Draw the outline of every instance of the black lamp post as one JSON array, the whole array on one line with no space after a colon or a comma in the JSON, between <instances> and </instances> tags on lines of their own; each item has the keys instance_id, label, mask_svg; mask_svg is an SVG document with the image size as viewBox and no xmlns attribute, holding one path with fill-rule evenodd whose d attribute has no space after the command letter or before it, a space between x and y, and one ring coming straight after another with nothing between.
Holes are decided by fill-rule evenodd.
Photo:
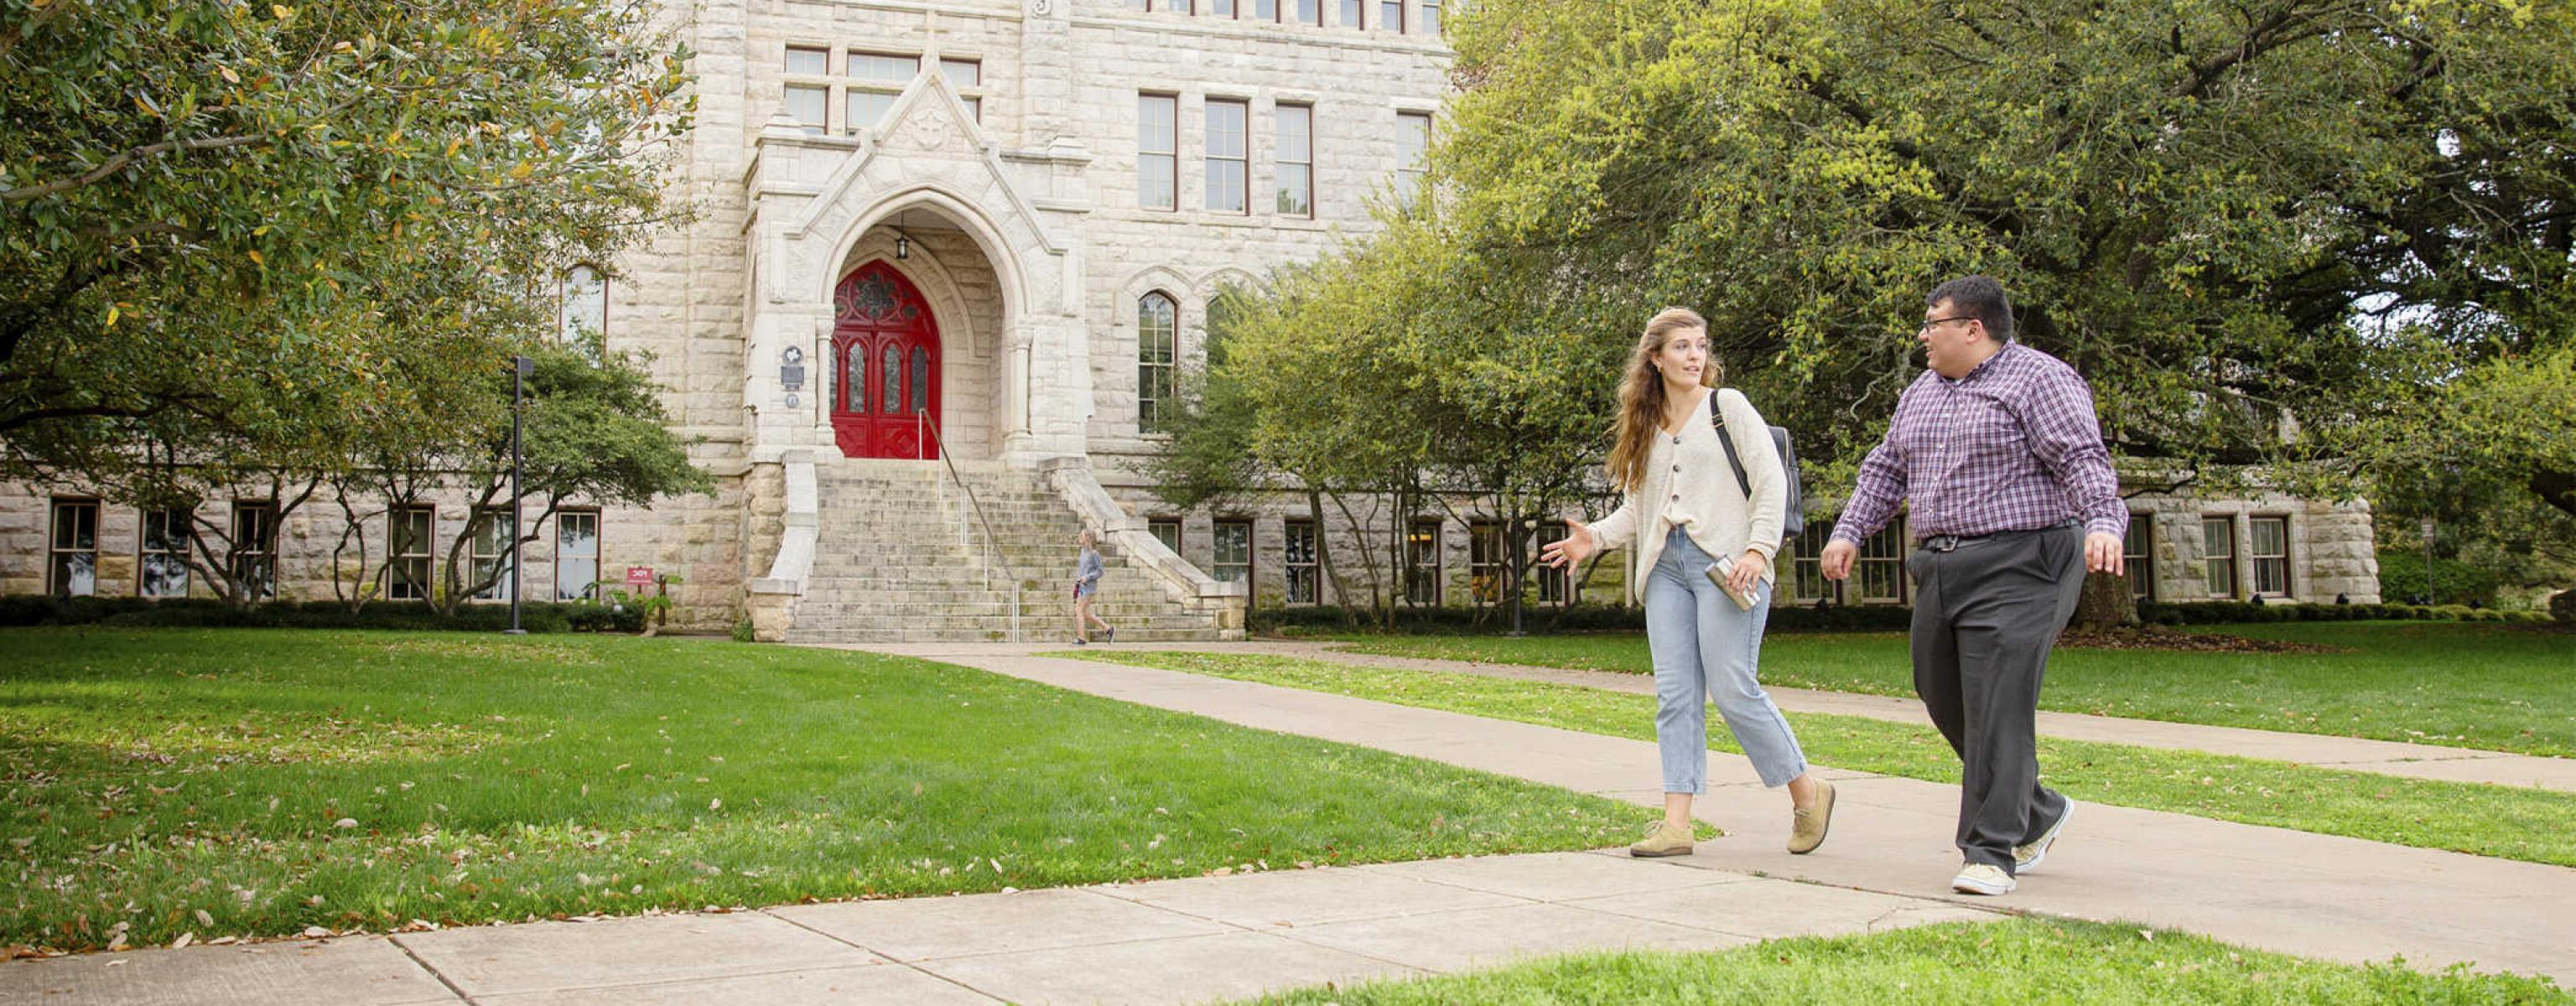
<instances>
[{"instance_id":1,"label":"black lamp post","mask_svg":"<svg viewBox=\"0 0 2576 1006\"><path fill-rule=\"evenodd\" d=\"M522 355L513 357L512 446L510 550L510 626L504 634L521 635L526 633L521 624L521 592L524 575L521 559L523 537L520 533L522 488L522 422L524 398L524 381L533 374L533 360Z\"/></svg>"}]
</instances>

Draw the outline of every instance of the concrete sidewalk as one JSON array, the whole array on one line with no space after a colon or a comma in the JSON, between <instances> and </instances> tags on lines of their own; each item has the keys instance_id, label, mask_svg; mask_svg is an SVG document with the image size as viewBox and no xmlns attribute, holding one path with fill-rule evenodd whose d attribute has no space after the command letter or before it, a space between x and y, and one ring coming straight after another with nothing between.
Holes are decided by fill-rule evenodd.
<instances>
[{"instance_id":1,"label":"concrete sidewalk","mask_svg":"<svg viewBox=\"0 0 2576 1006\"><path fill-rule=\"evenodd\" d=\"M2576 793L2576 759L2533 756L2484 750L2299 733L2044 711L2038 713L2037 730L2046 737L2256 758L2326 768L2441 781L2482 783ZM1397 657L1349 652L1329 643L1266 640L1237 644L1121 644L1119 648L1266 653L1382 668L1465 674L1564 684L1653 695L1653 680L1643 675L1504 664ZM1844 715L1930 727L1919 700L1909 698L1765 686L1778 705L1787 711ZM1024 646L1007 652L1041 652L1066 649L1060 646Z\"/></svg>"},{"instance_id":2,"label":"concrete sidewalk","mask_svg":"<svg viewBox=\"0 0 2576 1006\"><path fill-rule=\"evenodd\" d=\"M1999 901L1951 894L1946 883L1960 862L1952 841L1958 795L1955 786L1829 770L1842 794L1830 841L1813 856L1786 854L1787 798L1763 788L1740 756L1711 753L1711 793L1697 807L1731 834L1701 851L1732 869L1867 891L2186 930L2265 949L2355 963L2401 956L2418 968L2466 962L2483 969L2542 974L2576 986L2576 870L2097 804L2083 804L2044 871L2025 878L2020 891ZM1654 744L1252 683L1091 661L1025 656L998 646L881 648L1248 726L1366 746L1659 806Z\"/></svg>"},{"instance_id":3,"label":"concrete sidewalk","mask_svg":"<svg viewBox=\"0 0 2576 1006\"><path fill-rule=\"evenodd\" d=\"M1930 900L1760 878L1719 868L1715 857L1644 861L1605 853L1562 853L1317 869L958 897L814 904L728 914L678 914L586 922L484 926L395 936L87 955L0 966L0 1002L76 1006L239 1006L322 1003L338 1006L539 1006L789 1006L986 1006L990 1004L1201 1003L1312 985L1473 970L1529 955L1608 949L1716 950L1776 937L1865 933L1933 922L1991 920L1999 914Z\"/></svg>"}]
</instances>

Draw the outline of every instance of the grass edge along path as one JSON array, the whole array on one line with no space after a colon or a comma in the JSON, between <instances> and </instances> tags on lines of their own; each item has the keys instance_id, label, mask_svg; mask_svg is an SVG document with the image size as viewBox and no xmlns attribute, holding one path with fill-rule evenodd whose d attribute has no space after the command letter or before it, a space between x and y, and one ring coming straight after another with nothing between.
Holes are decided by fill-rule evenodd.
<instances>
[{"instance_id":1,"label":"grass edge along path","mask_svg":"<svg viewBox=\"0 0 2576 1006\"><path fill-rule=\"evenodd\" d=\"M1300 989L1240 1002L1234 1006L1440 1006L1469 1002L1487 1006L1653 1002L1759 1006L1790 1002L1818 1006L1860 1006L2080 1001L2108 1006L2186 1004L2405 1004L2411 1006L2566 1006L2576 999L2544 977L2472 973L2461 966L2430 974L2407 970L2400 961L2354 966L2247 949L2179 932L2039 917L1940 924L1867 935L1781 939L1713 952L1630 951L1556 956L1461 974Z\"/></svg>"},{"instance_id":2,"label":"grass edge along path","mask_svg":"<svg viewBox=\"0 0 2576 1006\"><path fill-rule=\"evenodd\" d=\"M2576 679L2564 672L2576 659L2576 635L2530 626L2483 623L2340 622L2213 625L2187 629L2334 647L2334 653L2225 653L2059 647L2052 653L2040 709L2048 711L2449 746L2549 757L2576 757ZM1314 638L1356 653L1650 675L1650 656L1640 633L1626 632L1522 637L1413 635ZM1766 685L1913 698L1910 667L1903 633L1774 633L1764 639L1763 676Z\"/></svg>"},{"instance_id":3,"label":"grass edge along path","mask_svg":"<svg viewBox=\"0 0 2576 1006\"><path fill-rule=\"evenodd\" d=\"M705 641L365 632L72 629L0 630L0 864L15 880L0 901L0 948L74 950L297 934L309 927L345 932L851 898L931 895L1460 855L1601 848L1634 838L1634 809L1600 797L1359 747L1261 731L924 660Z\"/></svg>"},{"instance_id":4,"label":"grass edge along path","mask_svg":"<svg viewBox=\"0 0 2576 1006\"><path fill-rule=\"evenodd\" d=\"M2251 758L2041 737L2040 755L2047 782L2077 800L2561 866L2576 866L2576 794L2345 771ZM1077 651L1047 654L1208 675L1637 740L1654 740L1654 697L1558 683L1345 664L1299 657L1171 651ZM1820 765L1955 785L1959 778L1955 756L1931 727L1849 716L1788 713L1809 760ZM1711 714L1710 749L1740 754L1719 718Z\"/></svg>"}]
</instances>

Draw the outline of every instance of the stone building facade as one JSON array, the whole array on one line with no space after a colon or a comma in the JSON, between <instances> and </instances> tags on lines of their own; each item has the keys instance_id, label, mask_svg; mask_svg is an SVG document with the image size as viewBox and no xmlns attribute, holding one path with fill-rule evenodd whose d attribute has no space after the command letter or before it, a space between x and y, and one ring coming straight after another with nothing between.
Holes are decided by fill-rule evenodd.
<instances>
[{"instance_id":1,"label":"stone building facade","mask_svg":"<svg viewBox=\"0 0 2576 1006\"><path fill-rule=\"evenodd\" d=\"M1152 416L1199 357L1216 293L1370 231L1370 202L1403 196L1449 86L1436 0L668 0L699 74L697 122L669 182L699 209L696 221L567 284L566 321L599 325L611 346L648 351L677 426L720 489L639 509L582 510L542 527L527 561L529 597L576 593L570 581L644 565L673 575L680 622L711 629L749 618L765 638L815 637L828 624L852 638L995 636L1063 615L1070 527L1104 528L1117 577L1138 583L1109 612L1178 637L1238 635L1245 606L1331 600L1331 578L1313 564L1317 534L1347 557L1360 538L1334 516L1318 527L1298 497L1221 513L1166 513L1131 464L1158 446ZM2286 500L2215 504L2151 501L2154 584L2179 596L2209 586L2200 517L2227 515L2241 559L2228 575L2250 594L2285 560L2282 596L2376 598L2366 514ZM145 516L57 487L0 486L0 593L169 589ZM1482 525L1405 522L1410 592L1423 603L1469 604L1491 578L1495 536ZM327 599L340 511L310 503L277 521L276 574L283 595ZM420 515L440 546L465 522L464 501L447 498ZM262 501L250 495L199 512L220 526L257 525ZM1554 583L1548 599L1615 600L1615 574L1580 590ZM1364 533L1385 541L1397 516L1377 500Z\"/></svg>"}]
</instances>

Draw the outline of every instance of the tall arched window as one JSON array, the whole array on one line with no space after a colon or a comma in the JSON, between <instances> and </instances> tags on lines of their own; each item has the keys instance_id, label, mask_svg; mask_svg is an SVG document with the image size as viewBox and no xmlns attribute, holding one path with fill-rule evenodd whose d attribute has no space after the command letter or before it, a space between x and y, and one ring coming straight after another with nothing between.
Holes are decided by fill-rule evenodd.
<instances>
[{"instance_id":1,"label":"tall arched window","mask_svg":"<svg viewBox=\"0 0 2576 1006\"><path fill-rule=\"evenodd\" d=\"M559 310L559 336L567 342L575 342L604 336L608 297L608 287L606 275L595 266L585 263L575 265L564 273L561 290L561 304Z\"/></svg>"},{"instance_id":2,"label":"tall arched window","mask_svg":"<svg viewBox=\"0 0 2576 1006\"><path fill-rule=\"evenodd\" d=\"M1138 336L1138 413L1140 430L1160 429L1168 408L1174 408L1177 397L1177 349L1178 339L1177 304L1168 294L1154 290L1138 300L1137 326Z\"/></svg>"}]
</instances>

